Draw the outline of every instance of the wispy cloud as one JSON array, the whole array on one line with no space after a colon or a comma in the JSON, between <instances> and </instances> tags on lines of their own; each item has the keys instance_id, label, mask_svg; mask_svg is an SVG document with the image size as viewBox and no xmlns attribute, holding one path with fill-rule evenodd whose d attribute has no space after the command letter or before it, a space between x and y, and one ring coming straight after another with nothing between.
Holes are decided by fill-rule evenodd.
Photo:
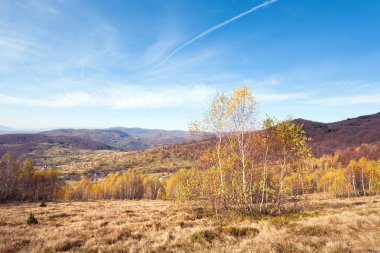
<instances>
[{"instance_id":1,"label":"wispy cloud","mask_svg":"<svg viewBox=\"0 0 380 253\"><path fill-rule=\"evenodd\" d=\"M127 63L125 55L121 50L118 31L104 18L79 10L65 12L67 6L58 2L51 2L48 6L44 0L43 1L23 2L25 8L10 2L5 6L10 9L9 13L5 13L0 19L0 72L2 76L8 75L12 77L29 75L36 79L71 78L80 79L89 75L106 76L115 67L124 67ZM65 18L66 33L53 27L61 22ZM79 26L73 21L80 17L83 21Z\"/></svg>"},{"instance_id":2,"label":"wispy cloud","mask_svg":"<svg viewBox=\"0 0 380 253\"><path fill-rule=\"evenodd\" d=\"M28 57L32 54L36 52L36 50L33 46L30 41L25 38L18 36L12 36L14 37L8 36L2 36L0 33L0 55L2 59L0 62L3 62L8 60L9 62Z\"/></svg>"},{"instance_id":3,"label":"wispy cloud","mask_svg":"<svg viewBox=\"0 0 380 253\"><path fill-rule=\"evenodd\" d=\"M9 96L0 94L0 104L5 105L19 105L26 106L47 107L51 107L55 108L60 107L64 108L65 107L71 107L80 106L88 104L91 100L91 95L85 92L79 91L73 92L68 92L49 97L49 98L34 99L17 97Z\"/></svg>"},{"instance_id":4,"label":"wispy cloud","mask_svg":"<svg viewBox=\"0 0 380 253\"><path fill-rule=\"evenodd\" d=\"M158 89L154 88L144 88L137 86L119 86L121 85L108 88L98 89L90 92L78 91L67 92L54 95L49 97L36 99L25 98L9 96L0 94L0 104L5 105L15 105L41 107L57 108L80 107L103 107L115 109L158 108L170 108L184 105L191 106L203 105L215 93L215 89L205 85L179 86L169 86L165 88Z\"/></svg>"},{"instance_id":5,"label":"wispy cloud","mask_svg":"<svg viewBox=\"0 0 380 253\"><path fill-rule=\"evenodd\" d=\"M200 34L193 38L189 40L173 51L165 58L158 64L154 67L157 68L163 64L173 56L181 50L190 44L215 31L232 22L244 16L261 8L271 4L277 1L278 0L269 0L264 2L263 3L252 8L247 11L240 14L223 22L216 25L200 33Z\"/></svg>"}]
</instances>

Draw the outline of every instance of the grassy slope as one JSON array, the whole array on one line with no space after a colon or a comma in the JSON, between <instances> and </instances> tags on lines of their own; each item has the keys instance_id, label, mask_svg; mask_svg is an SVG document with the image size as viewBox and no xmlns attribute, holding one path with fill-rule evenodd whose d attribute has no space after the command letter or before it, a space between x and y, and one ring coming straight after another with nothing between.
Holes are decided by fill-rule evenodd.
<instances>
[{"instance_id":1,"label":"grassy slope","mask_svg":"<svg viewBox=\"0 0 380 253\"><path fill-rule=\"evenodd\" d=\"M313 195L308 211L300 215L293 215L261 218L245 217L228 214L222 219L217 219L212 215L198 211L194 213L193 204L186 206L166 201L112 201L47 203L47 207L39 207L37 203L18 203L0 205L0 252L39 252L68 250L74 252L121 252L126 250L132 252L247 252L376 252L380 247L380 196L345 199L318 199L322 195ZM26 225L26 219L31 211L39 221L38 225Z\"/></svg>"}]
</instances>

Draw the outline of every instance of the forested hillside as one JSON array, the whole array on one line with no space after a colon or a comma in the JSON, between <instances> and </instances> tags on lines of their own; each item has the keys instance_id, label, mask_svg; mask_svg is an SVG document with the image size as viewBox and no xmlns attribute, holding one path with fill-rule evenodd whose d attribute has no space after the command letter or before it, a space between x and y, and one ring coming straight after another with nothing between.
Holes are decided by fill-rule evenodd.
<instances>
[{"instance_id":1,"label":"forested hillside","mask_svg":"<svg viewBox=\"0 0 380 253\"><path fill-rule=\"evenodd\" d=\"M341 121L329 123L323 123L299 119L294 120L295 123L302 125L308 137L311 137L310 145L312 149L312 153L317 156L328 154L349 148L353 148L362 144L372 144L380 141L380 112L375 114L362 116Z\"/></svg>"}]
</instances>

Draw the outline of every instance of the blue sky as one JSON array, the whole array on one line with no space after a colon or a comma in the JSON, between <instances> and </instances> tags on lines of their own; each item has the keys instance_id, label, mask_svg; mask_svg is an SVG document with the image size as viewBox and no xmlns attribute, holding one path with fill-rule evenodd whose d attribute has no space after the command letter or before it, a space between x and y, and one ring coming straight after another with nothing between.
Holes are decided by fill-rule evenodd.
<instances>
[{"instance_id":1,"label":"blue sky","mask_svg":"<svg viewBox=\"0 0 380 253\"><path fill-rule=\"evenodd\" d=\"M15 128L102 128L116 126L175 129L185 129L190 120L199 118L216 91L228 92L240 85L248 85L260 103L259 111L262 115L267 114L281 118L288 116L326 122L339 120L380 111L380 1L376 0L314 0L310 1L292 0L279 0L217 27L211 28L266 2L257 0L206 0L98 1L20 1L3 0L0 4L0 124Z\"/></svg>"}]
</instances>

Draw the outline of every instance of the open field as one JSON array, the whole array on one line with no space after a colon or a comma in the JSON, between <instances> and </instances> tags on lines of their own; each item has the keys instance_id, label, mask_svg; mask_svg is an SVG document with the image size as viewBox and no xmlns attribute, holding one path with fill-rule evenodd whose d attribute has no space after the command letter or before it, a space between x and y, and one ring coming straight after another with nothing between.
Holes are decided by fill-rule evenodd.
<instances>
[{"instance_id":1,"label":"open field","mask_svg":"<svg viewBox=\"0 0 380 253\"><path fill-rule=\"evenodd\" d=\"M272 217L250 217L227 213L223 217L218 219L212 214L192 204L182 205L167 201L106 201L72 202L48 202L46 207L40 207L38 203L11 203L0 205L0 252L56 252L60 251L83 252L184 252L203 251L216 252L380 252L380 196L343 199L319 199L323 195L313 195L307 209L304 213ZM27 225L26 221L31 211L38 220L38 225Z\"/></svg>"}]
</instances>

